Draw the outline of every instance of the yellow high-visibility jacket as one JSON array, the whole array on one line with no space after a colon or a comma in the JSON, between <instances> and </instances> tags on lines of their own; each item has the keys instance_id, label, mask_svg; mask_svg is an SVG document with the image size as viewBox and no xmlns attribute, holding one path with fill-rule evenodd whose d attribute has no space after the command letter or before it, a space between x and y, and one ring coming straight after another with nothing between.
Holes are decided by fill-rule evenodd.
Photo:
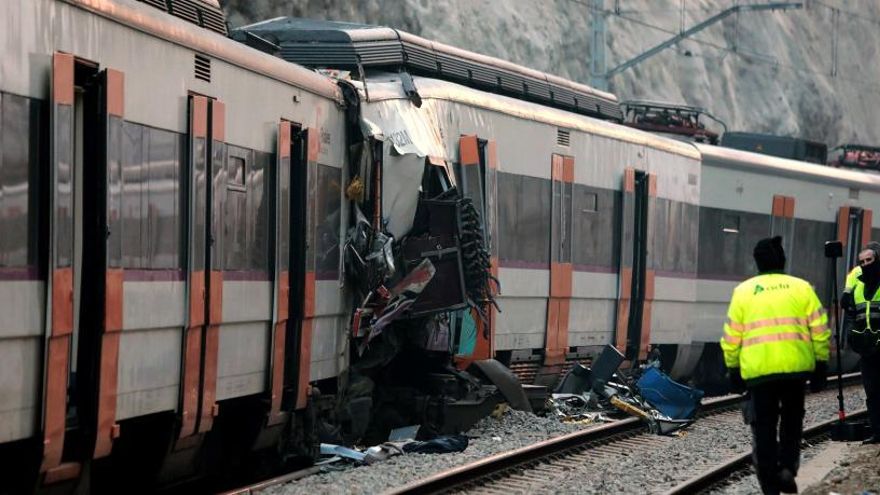
<instances>
[{"instance_id":1,"label":"yellow high-visibility jacket","mask_svg":"<svg viewBox=\"0 0 880 495\"><path fill-rule=\"evenodd\" d=\"M727 368L740 368L741 377L747 381L772 375L805 374L814 370L816 361L827 361L829 357L829 342L831 333L827 325L827 315L811 285L807 281L782 273L767 273L750 278L735 288L730 304L721 344Z\"/></svg>"},{"instance_id":2,"label":"yellow high-visibility jacket","mask_svg":"<svg viewBox=\"0 0 880 495\"><path fill-rule=\"evenodd\" d=\"M848 341L851 348L863 356L873 354L880 350L880 288L875 292L869 301L865 296L865 283L860 280L856 280L853 290L853 308L847 311L847 319L850 323L848 330Z\"/></svg>"},{"instance_id":3,"label":"yellow high-visibility jacket","mask_svg":"<svg viewBox=\"0 0 880 495\"><path fill-rule=\"evenodd\" d=\"M845 281L844 292L852 293L856 285L859 281L859 277L861 276L862 272L861 266L855 266L847 275Z\"/></svg>"}]
</instances>

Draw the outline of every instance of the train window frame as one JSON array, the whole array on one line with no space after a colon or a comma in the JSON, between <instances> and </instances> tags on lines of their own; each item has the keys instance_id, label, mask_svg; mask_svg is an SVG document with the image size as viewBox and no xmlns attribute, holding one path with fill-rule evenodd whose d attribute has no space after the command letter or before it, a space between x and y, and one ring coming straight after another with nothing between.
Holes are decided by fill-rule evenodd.
<instances>
[{"instance_id":1,"label":"train window frame","mask_svg":"<svg viewBox=\"0 0 880 495\"><path fill-rule=\"evenodd\" d=\"M226 165L227 185L227 189L239 192L246 192L247 175L248 165L247 157L236 153L229 152ZM241 180L237 180L239 175ZM232 173L237 171L238 174Z\"/></svg>"},{"instance_id":2,"label":"train window frame","mask_svg":"<svg viewBox=\"0 0 880 495\"><path fill-rule=\"evenodd\" d=\"M580 212L590 214L597 213L599 209L598 193L593 191L585 190L583 192L584 198L586 198L585 204L585 208L581 208Z\"/></svg>"},{"instance_id":3,"label":"train window frame","mask_svg":"<svg viewBox=\"0 0 880 495\"><path fill-rule=\"evenodd\" d=\"M741 216L736 214L728 213L722 213L722 232L726 234L739 234L741 227Z\"/></svg>"}]
</instances>

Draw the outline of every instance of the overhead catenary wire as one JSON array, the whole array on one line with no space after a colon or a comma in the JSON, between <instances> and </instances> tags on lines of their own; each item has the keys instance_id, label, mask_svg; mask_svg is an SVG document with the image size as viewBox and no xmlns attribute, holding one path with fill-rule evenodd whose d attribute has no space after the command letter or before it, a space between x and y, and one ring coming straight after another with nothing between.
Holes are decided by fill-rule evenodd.
<instances>
[{"instance_id":1,"label":"overhead catenary wire","mask_svg":"<svg viewBox=\"0 0 880 495\"><path fill-rule=\"evenodd\" d=\"M686 43L694 43L731 54L746 61L789 71L799 74L827 77L831 74L834 80L858 85L873 92L880 93L880 83L842 74L837 70L836 54L832 59L833 71L821 71L802 66L786 63L771 55L745 50L738 46L731 47L693 36L677 43L680 45ZM615 8L614 10L604 9L599 12L617 19L660 32L674 36L680 34L676 30L661 26L633 17L617 13ZM842 14L859 17L863 20L880 24L880 20L869 16L860 16L855 12L840 10ZM595 10L593 6L583 0L566 0L589 8L591 12ZM821 7L833 10L838 9L819 0L813 0ZM836 47L832 47L834 54L838 53Z\"/></svg>"}]
</instances>

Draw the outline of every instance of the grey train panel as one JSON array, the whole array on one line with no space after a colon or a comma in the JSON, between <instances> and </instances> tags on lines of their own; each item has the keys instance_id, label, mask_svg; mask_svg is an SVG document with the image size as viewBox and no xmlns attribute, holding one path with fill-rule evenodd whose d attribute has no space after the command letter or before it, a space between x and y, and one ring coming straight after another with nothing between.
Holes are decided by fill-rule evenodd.
<instances>
[{"instance_id":1,"label":"grey train panel","mask_svg":"<svg viewBox=\"0 0 880 495\"><path fill-rule=\"evenodd\" d=\"M73 143L73 107L66 105L55 105L56 118L54 120L55 133L55 167L54 236L54 268L72 267L73 259L73 193L74 166L73 159L74 154Z\"/></svg>"},{"instance_id":2,"label":"grey train panel","mask_svg":"<svg viewBox=\"0 0 880 495\"><path fill-rule=\"evenodd\" d=\"M145 167L144 150L144 129L140 125L126 122L123 126L122 149L122 186L123 190L122 201L121 224L123 265L127 268L148 268L141 251L141 247L144 243L144 229L146 223L143 200L143 171Z\"/></svg>"},{"instance_id":3,"label":"grey train panel","mask_svg":"<svg viewBox=\"0 0 880 495\"><path fill-rule=\"evenodd\" d=\"M653 244L649 245L649 250L652 254L654 270L663 274L693 274L697 272L700 220L699 206L687 203L673 201L663 198L657 198L652 209L653 218L649 221L654 226L653 235Z\"/></svg>"},{"instance_id":4,"label":"grey train panel","mask_svg":"<svg viewBox=\"0 0 880 495\"><path fill-rule=\"evenodd\" d=\"M752 213L714 208L703 206L700 210L700 253L698 271L700 278L717 278L733 280L741 280L755 273L752 250L757 241L770 235L770 216Z\"/></svg>"},{"instance_id":5,"label":"grey train panel","mask_svg":"<svg viewBox=\"0 0 880 495\"><path fill-rule=\"evenodd\" d=\"M702 154L704 165L753 172L767 176L773 176L789 178L809 183L826 185L830 187L838 186L858 188L873 191L880 191L880 175L865 173L792 160L738 150L701 144L693 144Z\"/></svg>"},{"instance_id":6,"label":"grey train panel","mask_svg":"<svg viewBox=\"0 0 880 495\"><path fill-rule=\"evenodd\" d=\"M531 264L544 264L549 268L550 258L550 244L549 227L551 219L550 202L551 189L549 180L508 173L498 172L498 201L499 255L502 265L506 261L523 262Z\"/></svg>"},{"instance_id":7,"label":"grey train panel","mask_svg":"<svg viewBox=\"0 0 880 495\"><path fill-rule=\"evenodd\" d=\"M573 262L575 268L616 267L619 261L619 220L621 200L619 191L596 188L575 183L573 194L573 213L572 232Z\"/></svg>"},{"instance_id":8,"label":"grey train panel","mask_svg":"<svg viewBox=\"0 0 880 495\"><path fill-rule=\"evenodd\" d=\"M227 160L228 172L223 180L223 187L225 196L225 204L216 202L215 213L219 221L223 221L222 238L222 248L224 259L222 266L225 270L248 271L250 267L248 236L247 213L249 190L248 178L252 178L251 170L254 162L253 151L230 145Z\"/></svg>"},{"instance_id":9,"label":"grey train panel","mask_svg":"<svg viewBox=\"0 0 880 495\"><path fill-rule=\"evenodd\" d=\"M224 207L227 200L227 183L226 179L227 147L226 143L212 138L213 131L214 113L218 110L212 99L208 104L208 137L210 141L208 175L210 179L209 194L208 226L209 262L211 271L222 270L224 265L223 257L226 244L226 237L224 233L224 221L227 211ZM209 280L214 275L208 274ZM248 162L253 162L249 157Z\"/></svg>"},{"instance_id":10,"label":"grey train panel","mask_svg":"<svg viewBox=\"0 0 880 495\"><path fill-rule=\"evenodd\" d=\"M188 271L198 271L206 269L205 263L206 233L206 210L207 204L206 189L207 145L206 138L192 135L190 147L191 148L190 157L191 169L189 175L189 202L190 216L187 223L190 238L188 251L189 257ZM193 105L191 100L190 106L192 111Z\"/></svg>"},{"instance_id":11,"label":"grey train panel","mask_svg":"<svg viewBox=\"0 0 880 495\"><path fill-rule=\"evenodd\" d=\"M318 182L317 171L319 166L317 162L308 161L306 165L307 169L305 180L306 180L305 221L305 233L306 241L304 257L305 268L305 272L314 272L316 263L316 253L315 232L317 209L316 205L317 201L317 194ZM317 132L316 130L309 130L308 133ZM314 330L312 335L317 335Z\"/></svg>"},{"instance_id":12,"label":"grey train panel","mask_svg":"<svg viewBox=\"0 0 880 495\"><path fill-rule=\"evenodd\" d=\"M269 165L271 154L229 145L225 170L217 180L224 183L221 194L226 196L215 208L220 211L218 222L223 225L222 236L223 241L221 249L223 261L219 267L228 271L240 271L252 274L255 279L268 280L270 257L268 236L270 219L269 186L266 181L271 169Z\"/></svg>"},{"instance_id":13,"label":"grey train panel","mask_svg":"<svg viewBox=\"0 0 880 495\"><path fill-rule=\"evenodd\" d=\"M41 362L42 350L42 338L5 338L0 341L0 399L0 443L31 437L37 433L39 428L33 419L39 417L40 407L39 384L43 374L37 364ZM36 300L26 301L34 305Z\"/></svg>"},{"instance_id":14,"label":"grey train panel","mask_svg":"<svg viewBox=\"0 0 880 495\"><path fill-rule=\"evenodd\" d=\"M219 342L216 399L221 400L262 392L265 388L266 357L269 347L268 322L250 322L246 323L224 323L220 328L220 338ZM251 291L255 300L258 295L264 300L271 301L271 288L266 284L259 284L266 286L266 290ZM242 299L242 303L246 304L248 300Z\"/></svg>"},{"instance_id":15,"label":"grey train panel","mask_svg":"<svg viewBox=\"0 0 880 495\"><path fill-rule=\"evenodd\" d=\"M151 328L147 330L135 330L127 329L121 333L119 352L119 362L116 415L118 420L163 411L173 411L177 409L180 369L181 340L179 326L169 328ZM168 312L170 308L154 306L157 311ZM154 293L157 288L151 283L150 291ZM182 289L175 293L182 296ZM127 291L126 296L132 294Z\"/></svg>"},{"instance_id":16,"label":"grey train panel","mask_svg":"<svg viewBox=\"0 0 880 495\"><path fill-rule=\"evenodd\" d=\"M791 274L809 281L814 287L823 305L827 306L831 289L830 284L829 264L824 255L824 242L836 238L837 230L835 223L800 219L795 218L794 226L793 247L786 255L787 259L787 271ZM842 281L843 274L838 274Z\"/></svg>"},{"instance_id":17,"label":"grey train panel","mask_svg":"<svg viewBox=\"0 0 880 495\"><path fill-rule=\"evenodd\" d=\"M316 244L316 278L320 280L335 280L339 278L339 263L340 241L339 237L341 217L341 198L342 170L338 168L319 164L317 170L318 174L317 181L316 215L317 221Z\"/></svg>"},{"instance_id":18,"label":"grey train panel","mask_svg":"<svg viewBox=\"0 0 880 495\"><path fill-rule=\"evenodd\" d=\"M41 101L7 93L0 93L0 213L0 233L0 269L11 267L37 267L39 251L39 197L38 182L41 163L41 130L45 120L42 114L44 107ZM33 269L31 274L34 278L36 274Z\"/></svg>"},{"instance_id":19,"label":"grey train panel","mask_svg":"<svg viewBox=\"0 0 880 495\"><path fill-rule=\"evenodd\" d=\"M270 179L272 168L273 154L254 150L254 162L249 170L248 215L249 262L250 269L268 273L270 268L270 252L269 237L271 217L271 205L270 198L272 183Z\"/></svg>"},{"instance_id":20,"label":"grey train panel","mask_svg":"<svg viewBox=\"0 0 880 495\"><path fill-rule=\"evenodd\" d=\"M45 189L39 183L45 175L48 145L45 132L48 128L47 107L43 101L0 91L0 443L31 437L39 431L41 369L45 312L45 280L44 263L47 246L46 229Z\"/></svg>"},{"instance_id":21,"label":"grey train panel","mask_svg":"<svg viewBox=\"0 0 880 495\"><path fill-rule=\"evenodd\" d=\"M184 162L183 136L173 132L154 128L131 122L124 122L122 129L122 210L120 223L122 239L122 259L124 268L152 270L182 268L181 228L183 221L181 217L181 167Z\"/></svg>"},{"instance_id":22,"label":"grey train panel","mask_svg":"<svg viewBox=\"0 0 880 495\"><path fill-rule=\"evenodd\" d=\"M122 148L123 122L121 118L110 115L106 121L107 128L106 169L106 212L105 216L108 234L106 241L106 259L107 267L118 268L123 266L122 251L121 215L123 193L122 188L121 167L123 152Z\"/></svg>"}]
</instances>

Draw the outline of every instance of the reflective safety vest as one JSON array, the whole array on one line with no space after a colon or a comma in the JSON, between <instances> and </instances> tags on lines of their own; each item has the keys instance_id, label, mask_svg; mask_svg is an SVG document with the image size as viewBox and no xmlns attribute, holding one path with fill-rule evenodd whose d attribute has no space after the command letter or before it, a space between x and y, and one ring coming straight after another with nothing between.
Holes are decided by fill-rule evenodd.
<instances>
[{"instance_id":1,"label":"reflective safety vest","mask_svg":"<svg viewBox=\"0 0 880 495\"><path fill-rule=\"evenodd\" d=\"M831 333L827 325L827 315L811 285L805 280L784 274L771 273L759 275L745 281L734 289L721 343L727 368L739 368L743 380L749 380L771 375L812 372L815 368L815 362L829 360L829 341Z\"/></svg>"},{"instance_id":2,"label":"reflective safety vest","mask_svg":"<svg viewBox=\"0 0 880 495\"><path fill-rule=\"evenodd\" d=\"M856 284L859 282L859 277L861 276L862 272L861 266L855 266L847 275L845 281L844 292L852 293Z\"/></svg>"},{"instance_id":3,"label":"reflective safety vest","mask_svg":"<svg viewBox=\"0 0 880 495\"><path fill-rule=\"evenodd\" d=\"M849 331L848 341L853 350L861 354L871 354L880 349L880 288L876 291L869 302L865 296L865 283L857 279L853 289L853 296L855 307L855 320L853 326Z\"/></svg>"}]
</instances>

